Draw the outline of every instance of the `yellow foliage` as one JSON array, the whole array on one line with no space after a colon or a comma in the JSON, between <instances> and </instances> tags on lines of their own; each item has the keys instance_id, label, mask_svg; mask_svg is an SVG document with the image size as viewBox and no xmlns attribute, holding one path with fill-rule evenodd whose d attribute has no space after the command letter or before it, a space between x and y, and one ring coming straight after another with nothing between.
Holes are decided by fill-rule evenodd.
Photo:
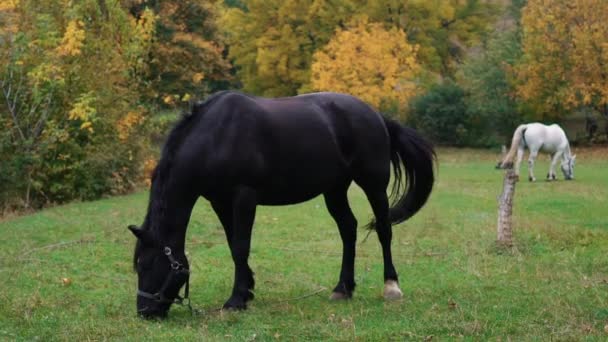
<instances>
[{"instance_id":1,"label":"yellow foliage","mask_svg":"<svg viewBox=\"0 0 608 342\"><path fill-rule=\"evenodd\" d=\"M14 10L19 4L20 1L18 0L0 0L0 11Z\"/></svg>"},{"instance_id":2,"label":"yellow foliage","mask_svg":"<svg viewBox=\"0 0 608 342\"><path fill-rule=\"evenodd\" d=\"M124 142L129 138L131 132L132 132L133 128L141 124L144 120L143 113L134 111L130 111L123 117L117 122L117 130L119 139Z\"/></svg>"},{"instance_id":3,"label":"yellow foliage","mask_svg":"<svg viewBox=\"0 0 608 342\"><path fill-rule=\"evenodd\" d=\"M155 159L146 159L144 163L144 176L146 185L149 186L151 185L151 180L152 174L157 164L157 160Z\"/></svg>"},{"instance_id":4,"label":"yellow foliage","mask_svg":"<svg viewBox=\"0 0 608 342\"><path fill-rule=\"evenodd\" d=\"M606 25L606 15L608 11L608 0L529 0L522 13L523 38L523 48L524 54L523 63L515 70L519 81L517 89L518 95L536 106L539 112L553 117L555 111L574 108L581 105L608 105L608 67L608 25Z\"/></svg>"},{"instance_id":5,"label":"yellow foliage","mask_svg":"<svg viewBox=\"0 0 608 342\"><path fill-rule=\"evenodd\" d=\"M314 20L315 16L308 16L309 11L317 6L312 6L308 1L294 0L252 0L247 2L247 11L236 8L230 8L222 17L221 24L228 32L227 38L230 45L230 55L240 67L237 72L242 83L245 91L267 96L279 96L294 95L303 87L307 87L310 80L310 66L312 54L314 47L309 36L312 30L319 31L319 23Z\"/></svg>"},{"instance_id":6,"label":"yellow foliage","mask_svg":"<svg viewBox=\"0 0 608 342\"><path fill-rule=\"evenodd\" d=\"M81 130L86 130L90 132L91 133L93 133L92 122L88 121L83 123L82 123L80 127Z\"/></svg>"},{"instance_id":7,"label":"yellow foliage","mask_svg":"<svg viewBox=\"0 0 608 342\"><path fill-rule=\"evenodd\" d=\"M163 98L163 102L166 104L170 104L168 105L174 104L175 99L174 98L172 95L167 95Z\"/></svg>"},{"instance_id":8,"label":"yellow foliage","mask_svg":"<svg viewBox=\"0 0 608 342\"><path fill-rule=\"evenodd\" d=\"M80 120L82 123L80 127L81 130L87 130L90 134L94 132L92 124L95 119L97 112L96 108L93 105L96 99L92 93L86 93L81 95L78 99L73 105L71 109L68 114L68 118L71 120Z\"/></svg>"},{"instance_id":9,"label":"yellow foliage","mask_svg":"<svg viewBox=\"0 0 608 342\"><path fill-rule=\"evenodd\" d=\"M46 83L51 82L62 82L63 80L62 71L60 67L51 62L43 62L38 65L31 70L28 74L28 78L31 85L33 89L37 89Z\"/></svg>"},{"instance_id":10,"label":"yellow foliage","mask_svg":"<svg viewBox=\"0 0 608 342\"><path fill-rule=\"evenodd\" d=\"M19 21L16 9L18 8L19 4L19 0L0 0L0 35L4 35L7 34L11 35L16 33L19 31L18 24Z\"/></svg>"},{"instance_id":11,"label":"yellow foliage","mask_svg":"<svg viewBox=\"0 0 608 342\"><path fill-rule=\"evenodd\" d=\"M134 29L136 30L136 36L139 37L141 42L150 42L153 40L156 29L156 23L158 18L151 9L145 9L139 19L135 19Z\"/></svg>"},{"instance_id":12,"label":"yellow foliage","mask_svg":"<svg viewBox=\"0 0 608 342\"><path fill-rule=\"evenodd\" d=\"M85 36L84 25L82 21L78 20L73 20L69 22L60 45L57 47L57 51L60 56L76 56L81 54L81 50L84 45Z\"/></svg>"},{"instance_id":13,"label":"yellow foliage","mask_svg":"<svg viewBox=\"0 0 608 342\"><path fill-rule=\"evenodd\" d=\"M203 72L196 72L192 77L192 81L195 83L200 83L204 78L205 77Z\"/></svg>"},{"instance_id":14,"label":"yellow foliage","mask_svg":"<svg viewBox=\"0 0 608 342\"><path fill-rule=\"evenodd\" d=\"M346 93L357 96L375 107L380 108L382 104L395 104L402 109L409 99L419 91L415 80L421 70L416 58L417 46L408 44L405 33L401 30L395 28L388 30L384 29L382 24L368 22L367 16L352 21L346 30L338 30L327 46L314 54L312 68L312 85L313 89Z\"/></svg>"}]
</instances>

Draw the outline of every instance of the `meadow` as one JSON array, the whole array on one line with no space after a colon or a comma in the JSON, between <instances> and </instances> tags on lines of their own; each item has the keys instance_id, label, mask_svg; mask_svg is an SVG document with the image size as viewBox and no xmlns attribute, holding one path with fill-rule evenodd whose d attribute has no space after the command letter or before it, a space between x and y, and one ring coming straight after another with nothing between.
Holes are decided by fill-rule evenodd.
<instances>
[{"instance_id":1,"label":"meadow","mask_svg":"<svg viewBox=\"0 0 608 342\"><path fill-rule=\"evenodd\" d=\"M456 339L491 340L608 340L608 156L605 149L577 150L576 180L548 182L541 180L547 171L548 157L538 158L536 170L539 181L531 184L524 178L517 184L514 208L514 248L496 247L497 198L501 192L503 172L495 170L496 151L439 149L437 182L428 204L410 220L394 227L393 252L404 296L402 301L384 302L381 249L374 233L365 241L366 230L359 230L356 263L356 290L353 300L332 303L328 298L338 278L342 249L338 232L320 197L293 207L259 207L254 230L250 263L256 275L256 297L246 312L227 312L219 310L231 291L234 266L220 225L207 202L200 199L192 216L186 241L191 267L191 299L196 312L192 315L185 307L173 307L166 321L146 321L138 318L135 311L136 276L132 269L133 236L126 230L127 225L142 223L147 203L147 191L85 203L76 203L47 209L34 214L0 219L0 340L205 340L269 341L280 340L447 340ZM367 223L372 213L361 191L353 185L348 197L361 227Z\"/></svg>"}]
</instances>

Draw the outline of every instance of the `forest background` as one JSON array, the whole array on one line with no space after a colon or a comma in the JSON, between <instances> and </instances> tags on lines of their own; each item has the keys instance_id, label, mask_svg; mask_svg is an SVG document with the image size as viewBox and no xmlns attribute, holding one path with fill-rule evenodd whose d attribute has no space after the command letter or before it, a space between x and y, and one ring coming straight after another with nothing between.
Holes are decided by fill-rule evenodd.
<instances>
[{"instance_id":1,"label":"forest background","mask_svg":"<svg viewBox=\"0 0 608 342\"><path fill-rule=\"evenodd\" d=\"M194 102L218 90L233 89L260 96L289 96L315 91L338 91L358 96L379 110L419 130L436 143L454 146L490 147L508 143L514 128L523 121L580 122L581 131L569 137L575 144L605 143L608 125L608 0L589 0L339 0L0 0L0 213L16 210L32 209L73 200L86 200L128 192L146 180L158 157L158 145L174 120Z\"/></svg>"}]
</instances>

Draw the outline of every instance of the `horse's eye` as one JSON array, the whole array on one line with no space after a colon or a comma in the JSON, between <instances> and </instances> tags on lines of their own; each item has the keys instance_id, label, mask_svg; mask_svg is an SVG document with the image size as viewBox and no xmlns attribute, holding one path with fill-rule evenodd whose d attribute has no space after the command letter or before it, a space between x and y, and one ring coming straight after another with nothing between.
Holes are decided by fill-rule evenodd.
<instances>
[{"instance_id":1,"label":"horse's eye","mask_svg":"<svg viewBox=\"0 0 608 342\"><path fill-rule=\"evenodd\" d=\"M138 257L137 260L137 264L138 270L146 270L152 267L154 258Z\"/></svg>"}]
</instances>

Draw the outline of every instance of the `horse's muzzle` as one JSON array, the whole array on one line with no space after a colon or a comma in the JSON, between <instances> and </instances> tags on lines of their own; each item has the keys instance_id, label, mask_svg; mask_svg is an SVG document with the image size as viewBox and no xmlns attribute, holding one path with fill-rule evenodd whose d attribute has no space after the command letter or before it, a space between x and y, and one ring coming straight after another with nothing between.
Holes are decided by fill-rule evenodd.
<instances>
[{"instance_id":1,"label":"horse's muzzle","mask_svg":"<svg viewBox=\"0 0 608 342\"><path fill-rule=\"evenodd\" d=\"M140 317L146 319L163 319L167 317L170 308L170 304L166 303L159 303L147 298L144 298L138 295L137 300L137 312Z\"/></svg>"},{"instance_id":2,"label":"horse's muzzle","mask_svg":"<svg viewBox=\"0 0 608 342\"><path fill-rule=\"evenodd\" d=\"M163 319L167 318L168 312L168 310L153 309L147 308L149 307L145 307L141 309L138 309L138 315L142 318L148 320L159 319Z\"/></svg>"}]
</instances>

